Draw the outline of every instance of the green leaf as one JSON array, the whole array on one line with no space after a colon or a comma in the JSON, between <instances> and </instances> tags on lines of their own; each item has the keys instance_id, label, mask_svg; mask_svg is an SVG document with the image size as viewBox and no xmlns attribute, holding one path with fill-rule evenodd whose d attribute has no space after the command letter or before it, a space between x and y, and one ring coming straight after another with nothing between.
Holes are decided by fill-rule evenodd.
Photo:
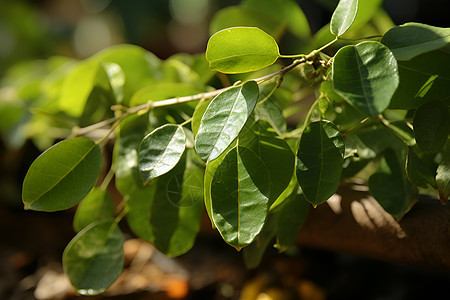
<instances>
[{"instance_id":1,"label":"green leaf","mask_svg":"<svg viewBox=\"0 0 450 300\"><path fill-rule=\"evenodd\" d=\"M421 54L444 47L450 43L450 28L443 28L417 23L407 23L402 25L394 27L384 34L381 42L391 49L397 60L409 60Z\"/></svg>"},{"instance_id":2,"label":"green leaf","mask_svg":"<svg viewBox=\"0 0 450 300\"><path fill-rule=\"evenodd\" d=\"M26 209L30 209L42 211L52 211L63 210L72 207L84 198L89 192L95 184L99 175L101 162L102 160L100 147L94 142L87 138L81 137L63 141L48 149L35 160L30 167L23 182L22 199Z\"/></svg>"},{"instance_id":3,"label":"green leaf","mask_svg":"<svg viewBox=\"0 0 450 300\"><path fill-rule=\"evenodd\" d=\"M358 109L370 116L375 116L383 112L389 105L391 98L399 85L399 79L397 65L395 58L388 48L379 42L365 42L352 46L348 46L341 48L335 56L333 62L333 83L335 91L346 99Z\"/></svg>"},{"instance_id":4,"label":"green leaf","mask_svg":"<svg viewBox=\"0 0 450 300\"><path fill-rule=\"evenodd\" d=\"M309 211L310 205L306 199L301 189L297 186L293 193L284 201L280 209L278 221L277 226L277 243L276 247L281 251L287 250L295 241L300 229L305 221Z\"/></svg>"},{"instance_id":5,"label":"green leaf","mask_svg":"<svg viewBox=\"0 0 450 300\"><path fill-rule=\"evenodd\" d=\"M214 16L210 23L209 31L212 36L215 33L228 28L241 26L246 27L255 27L259 28L271 36L277 39L281 36L285 28L285 23L278 20L272 16L260 12L249 7L240 6L229 6L218 11Z\"/></svg>"},{"instance_id":6,"label":"green leaf","mask_svg":"<svg viewBox=\"0 0 450 300\"><path fill-rule=\"evenodd\" d=\"M239 137L239 146L244 147L249 149L260 158L269 171L271 180L270 183L270 191L269 202L271 205L287 187L294 173L295 157L288 144L283 140L278 137L269 123L260 120L255 123Z\"/></svg>"},{"instance_id":7,"label":"green leaf","mask_svg":"<svg viewBox=\"0 0 450 300\"><path fill-rule=\"evenodd\" d=\"M110 85L115 97L115 102L120 104L123 100L124 89L125 79L125 75L121 68L118 64L110 62L103 62L102 65L105 71L109 81Z\"/></svg>"},{"instance_id":8,"label":"green leaf","mask_svg":"<svg viewBox=\"0 0 450 300\"><path fill-rule=\"evenodd\" d=\"M122 234L116 223L110 221L94 222L77 234L67 246L63 254L63 263L64 271L77 292L83 295L95 295L104 292L114 281L119 276L123 269L124 260L123 245L124 239Z\"/></svg>"},{"instance_id":9,"label":"green leaf","mask_svg":"<svg viewBox=\"0 0 450 300\"><path fill-rule=\"evenodd\" d=\"M126 80L123 87L123 105L128 105L133 94L138 90L158 80L161 80L162 74L160 69L161 61L153 54L138 46L126 44L112 46L96 54L92 59L108 63L116 63L121 68Z\"/></svg>"},{"instance_id":10,"label":"green leaf","mask_svg":"<svg viewBox=\"0 0 450 300\"><path fill-rule=\"evenodd\" d=\"M432 101L434 102L429 102L419 107L415 112L413 122L414 133L417 144L425 153L430 154L438 152L443 148L447 141L449 133L450 123L448 110L448 106L440 101Z\"/></svg>"},{"instance_id":11,"label":"green leaf","mask_svg":"<svg viewBox=\"0 0 450 300\"><path fill-rule=\"evenodd\" d=\"M168 172L177 164L185 150L186 144L186 136L182 127L178 125L166 124L156 129L147 135L141 142L138 152L138 161L140 174L145 183L146 183L159 176Z\"/></svg>"},{"instance_id":12,"label":"green leaf","mask_svg":"<svg viewBox=\"0 0 450 300\"><path fill-rule=\"evenodd\" d=\"M443 50L436 50L434 51L425 53L415 57L408 61L398 61L400 79L400 83L396 92L393 97L389 108L396 109L415 109L427 102L439 100L449 104L450 99L450 95L447 88L450 84L450 53Z\"/></svg>"},{"instance_id":13,"label":"green leaf","mask_svg":"<svg viewBox=\"0 0 450 300\"><path fill-rule=\"evenodd\" d=\"M206 57L212 70L216 70L220 72L233 74L242 73L258 70L273 64L280 56L278 46L275 40L269 35L260 29L255 27L235 27L222 30L214 34L208 41L206 53Z\"/></svg>"},{"instance_id":14,"label":"green leaf","mask_svg":"<svg viewBox=\"0 0 450 300\"><path fill-rule=\"evenodd\" d=\"M203 194L203 169L198 166L198 162L193 162L196 156L191 149L183 157L174 169L152 181L143 188L135 188L133 192L127 195L129 211L127 217L128 223L135 234L144 239L154 244L157 249L166 255L171 257L183 254L193 246L197 232L200 228Z\"/></svg>"},{"instance_id":15,"label":"green leaf","mask_svg":"<svg viewBox=\"0 0 450 300\"><path fill-rule=\"evenodd\" d=\"M370 177L368 182L370 192L373 196L387 212L399 220L408 212L416 201L417 191L415 187L408 181L405 171L405 156L401 153L395 152L391 149L387 149L384 154L381 164L377 172Z\"/></svg>"},{"instance_id":16,"label":"green leaf","mask_svg":"<svg viewBox=\"0 0 450 300\"><path fill-rule=\"evenodd\" d=\"M210 101L203 99L201 100L200 100L196 106L196 107L192 116L191 129L193 133L194 137L196 136L200 126L202 117L211 101Z\"/></svg>"},{"instance_id":17,"label":"green leaf","mask_svg":"<svg viewBox=\"0 0 450 300\"><path fill-rule=\"evenodd\" d=\"M251 151L246 148L237 146L231 149L217 168L212 181L211 187L212 215L214 223L225 241L234 247L238 250L252 242L261 230L265 222L268 211L270 187L270 174L262 161Z\"/></svg>"},{"instance_id":18,"label":"green leaf","mask_svg":"<svg viewBox=\"0 0 450 300\"><path fill-rule=\"evenodd\" d=\"M243 254L244 262L247 268L256 268L260 263L266 250L270 243L274 238L276 233L277 227L277 222L280 216L276 213L269 213L267 220L263 227L263 228L254 241L249 245L243 249Z\"/></svg>"},{"instance_id":19,"label":"green leaf","mask_svg":"<svg viewBox=\"0 0 450 300\"><path fill-rule=\"evenodd\" d=\"M94 188L79 204L75 213L73 221L73 226L75 231L78 232L89 225L95 221L112 220L114 219L114 203L112 198L109 193L105 189L101 188Z\"/></svg>"},{"instance_id":20,"label":"green leaf","mask_svg":"<svg viewBox=\"0 0 450 300\"><path fill-rule=\"evenodd\" d=\"M328 200L336 191L339 186L343 163L344 151L344 142L337 128L331 122L323 121L310 123L305 129L301 137L297 157L296 169L297 179L307 200L314 205L318 205Z\"/></svg>"},{"instance_id":21,"label":"green leaf","mask_svg":"<svg viewBox=\"0 0 450 300\"><path fill-rule=\"evenodd\" d=\"M439 193L440 199L443 204L447 203L448 199L450 195L450 150L449 152L450 147L447 147L446 151L444 152L444 156L437 169L437 173L436 178L437 186Z\"/></svg>"},{"instance_id":22,"label":"green leaf","mask_svg":"<svg viewBox=\"0 0 450 300\"><path fill-rule=\"evenodd\" d=\"M435 176L436 176L436 167L431 158L426 156L421 153L417 149L413 147L409 147L406 168L407 176L411 183L417 186L426 188L429 185L435 188L437 187Z\"/></svg>"},{"instance_id":23,"label":"green leaf","mask_svg":"<svg viewBox=\"0 0 450 300\"><path fill-rule=\"evenodd\" d=\"M243 7L259 12L265 16L269 16L276 20L294 34L299 37L308 37L310 34L310 30L308 20L299 6L295 1L289 0L246 0L242 2Z\"/></svg>"},{"instance_id":24,"label":"green leaf","mask_svg":"<svg viewBox=\"0 0 450 300\"><path fill-rule=\"evenodd\" d=\"M201 159L208 162L213 160L219 156L231 143L238 135L255 107L259 92L257 82L251 81L241 86L233 87L223 92L214 98L211 102L203 115L199 129L195 139L195 148Z\"/></svg>"},{"instance_id":25,"label":"green leaf","mask_svg":"<svg viewBox=\"0 0 450 300\"><path fill-rule=\"evenodd\" d=\"M169 82L158 82L149 85L143 88L138 90L132 97L130 101L130 106L136 106L147 103L150 101L158 101L171 98L193 95L198 94L205 91L190 84L185 83Z\"/></svg>"},{"instance_id":26,"label":"green leaf","mask_svg":"<svg viewBox=\"0 0 450 300\"><path fill-rule=\"evenodd\" d=\"M358 0L340 0L332 16L330 26L330 30L334 35L338 37L344 34L350 27L355 19L358 8Z\"/></svg>"}]
</instances>

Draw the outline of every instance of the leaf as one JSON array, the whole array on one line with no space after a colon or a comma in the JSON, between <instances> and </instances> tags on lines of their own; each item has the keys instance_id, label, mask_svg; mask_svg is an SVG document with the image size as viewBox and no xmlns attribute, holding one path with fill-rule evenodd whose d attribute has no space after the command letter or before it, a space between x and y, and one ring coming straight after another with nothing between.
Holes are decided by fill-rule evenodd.
<instances>
[{"instance_id":1,"label":"leaf","mask_svg":"<svg viewBox=\"0 0 450 300\"><path fill-rule=\"evenodd\" d=\"M266 250L270 243L274 238L276 233L277 227L277 222L279 218L279 215L275 213L269 213L267 220L263 228L259 234L253 242L249 245L243 249L243 254L244 262L247 268L256 268L260 263Z\"/></svg>"},{"instance_id":2,"label":"leaf","mask_svg":"<svg viewBox=\"0 0 450 300\"><path fill-rule=\"evenodd\" d=\"M297 185L297 188L293 192L283 203L280 209L278 221L277 226L277 243L276 247L281 251L287 250L295 241L300 229L305 221L309 211L310 205L306 199L301 189Z\"/></svg>"},{"instance_id":3,"label":"leaf","mask_svg":"<svg viewBox=\"0 0 450 300\"><path fill-rule=\"evenodd\" d=\"M215 33L228 28L241 26L246 27L257 27L276 39L280 37L283 32L285 27L285 22L281 23L280 21L273 17L256 10L240 5L238 6L230 6L219 10L214 16L210 23L209 31L212 36Z\"/></svg>"},{"instance_id":4,"label":"leaf","mask_svg":"<svg viewBox=\"0 0 450 300\"><path fill-rule=\"evenodd\" d=\"M273 64L280 56L278 46L275 40L269 35L260 29L255 27L234 27L219 31L210 38L207 45L206 57L212 70L216 70L223 73L227 73L231 74L242 73L258 70Z\"/></svg>"},{"instance_id":5,"label":"leaf","mask_svg":"<svg viewBox=\"0 0 450 300\"><path fill-rule=\"evenodd\" d=\"M114 220L114 205L113 200L109 193L105 189L101 188L94 188L79 204L75 213L73 221L73 226L75 231L78 232L92 223L96 221L110 220Z\"/></svg>"},{"instance_id":6,"label":"leaf","mask_svg":"<svg viewBox=\"0 0 450 300\"><path fill-rule=\"evenodd\" d=\"M158 82L149 85L141 89L134 93L130 101L130 106L136 106L147 103L150 101L158 101L171 98L193 95L198 94L205 91L190 84L173 82Z\"/></svg>"},{"instance_id":7,"label":"leaf","mask_svg":"<svg viewBox=\"0 0 450 300\"><path fill-rule=\"evenodd\" d=\"M397 60L409 60L421 54L441 48L449 44L450 42L450 28L443 28L417 23L405 23L405 24L392 28L383 35L381 42L390 48Z\"/></svg>"},{"instance_id":8,"label":"leaf","mask_svg":"<svg viewBox=\"0 0 450 300\"><path fill-rule=\"evenodd\" d=\"M143 139L138 150L138 161L140 174L144 182L147 183L153 179L168 172L177 164L185 150L186 144L186 136L182 127L178 125L166 124L154 130Z\"/></svg>"},{"instance_id":9,"label":"leaf","mask_svg":"<svg viewBox=\"0 0 450 300\"><path fill-rule=\"evenodd\" d=\"M211 187L212 215L214 223L225 241L234 247L238 250L252 242L261 230L265 222L268 210L270 176L268 171L263 162L252 152L243 147L236 146L229 151L222 162L217 168L212 181Z\"/></svg>"},{"instance_id":10,"label":"leaf","mask_svg":"<svg viewBox=\"0 0 450 300\"><path fill-rule=\"evenodd\" d=\"M338 37L344 34L350 27L355 19L358 8L358 0L340 0L332 16L330 26L330 30L334 35Z\"/></svg>"},{"instance_id":11,"label":"leaf","mask_svg":"<svg viewBox=\"0 0 450 300\"><path fill-rule=\"evenodd\" d=\"M23 182L22 199L26 209L30 209L42 211L52 211L63 210L72 207L84 198L89 192L95 184L99 175L101 162L102 160L100 147L94 142L88 138L80 137L60 142L47 150L36 159L30 167Z\"/></svg>"},{"instance_id":12,"label":"leaf","mask_svg":"<svg viewBox=\"0 0 450 300\"><path fill-rule=\"evenodd\" d=\"M231 143L238 135L255 107L259 92L257 82L251 81L241 86L233 87L223 92L214 98L209 105L203 115L199 129L195 139L195 148L199 157L203 160L208 162L213 160L219 156Z\"/></svg>"},{"instance_id":13,"label":"leaf","mask_svg":"<svg viewBox=\"0 0 450 300\"><path fill-rule=\"evenodd\" d=\"M347 46L340 49L336 54L333 61L333 83L335 91L346 99L358 109L370 116L375 116L383 112L389 105L391 98L399 85L399 79L397 67L397 63L393 55L387 47L378 42L364 42L353 46Z\"/></svg>"},{"instance_id":14,"label":"leaf","mask_svg":"<svg viewBox=\"0 0 450 300\"><path fill-rule=\"evenodd\" d=\"M161 79L162 75L160 68L161 62L154 54L138 46L127 44L122 44L109 47L93 56L92 59L108 63L116 63L121 68L126 80L123 87L123 105L129 105L129 100L136 91L144 87Z\"/></svg>"},{"instance_id":15,"label":"leaf","mask_svg":"<svg viewBox=\"0 0 450 300\"><path fill-rule=\"evenodd\" d=\"M369 190L372 195L388 213L394 216L399 221L411 208L416 201L417 191L415 187L408 181L405 171L405 156L401 153L395 152L391 149L387 149L385 152L378 171L369 178Z\"/></svg>"},{"instance_id":16,"label":"leaf","mask_svg":"<svg viewBox=\"0 0 450 300\"><path fill-rule=\"evenodd\" d=\"M105 71L109 81L110 85L115 97L115 102L120 104L123 100L123 92L125 81L125 75L121 68L118 64L110 62L105 62L101 64Z\"/></svg>"},{"instance_id":17,"label":"leaf","mask_svg":"<svg viewBox=\"0 0 450 300\"><path fill-rule=\"evenodd\" d=\"M447 141L450 125L448 109L447 105L440 101L432 101L434 102L429 102L419 107L415 112L413 122L414 133L417 144L425 153L430 154L438 152L442 149Z\"/></svg>"},{"instance_id":18,"label":"leaf","mask_svg":"<svg viewBox=\"0 0 450 300\"><path fill-rule=\"evenodd\" d=\"M344 142L337 128L331 122L323 121L310 123L305 129L301 137L297 157L296 169L297 179L307 200L314 205L318 205L328 200L336 191L339 186L343 163L344 151Z\"/></svg>"},{"instance_id":19,"label":"leaf","mask_svg":"<svg viewBox=\"0 0 450 300\"><path fill-rule=\"evenodd\" d=\"M200 228L203 194L203 169L193 162L196 156L192 150L186 152L175 168L154 180L142 188L134 188L133 192L128 194L128 202L129 212L126 218L133 232L140 237L154 244L157 249L166 255L171 257L183 254L193 246L197 232Z\"/></svg>"},{"instance_id":20,"label":"leaf","mask_svg":"<svg viewBox=\"0 0 450 300\"><path fill-rule=\"evenodd\" d=\"M450 84L450 53L443 50L436 50L434 51L425 53L415 57L407 61L399 61L398 64L400 79L400 83L391 101L389 108L396 109L415 109L427 102L439 100L449 104L450 100L450 95L447 88Z\"/></svg>"},{"instance_id":21,"label":"leaf","mask_svg":"<svg viewBox=\"0 0 450 300\"><path fill-rule=\"evenodd\" d=\"M244 147L249 149L258 156L267 168L270 174L270 191L269 202L271 205L287 187L294 173L295 157L288 144L276 135L273 128L267 122L259 120L254 124L239 137L239 146Z\"/></svg>"},{"instance_id":22,"label":"leaf","mask_svg":"<svg viewBox=\"0 0 450 300\"><path fill-rule=\"evenodd\" d=\"M310 30L308 21L306 17L300 7L295 1L289 0L246 0L242 2L243 7L245 7L251 10L257 11L267 17L269 16L276 20L294 34L299 37L308 37L310 34Z\"/></svg>"},{"instance_id":23,"label":"leaf","mask_svg":"<svg viewBox=\"0 0 450 300\"><path fill-rule=\"evenodd\" d=\"M450 147L447 147L446 152L445 150L443 158L438 167L437 170L436 180L440 198L443 204L447 203L448 199L450 195L450 153L449 149Z\"/></svg>"},{"instance_id":24,"label":"leaf","mask_svg":"<svg viewBox=\"0 0 450 300\"><path fill-rule=\"evenodd\" d=\"M419 151L413 147L409 147L406 168L407 176L411 183L417 186L426 188L429 185L435 188L437 187L435 176L436 176L436 167L430 158L424 155L420 155Z\"/></svg>"},{"instance_id":25,"label":"leaf","mask_svg":"<svg viewBox=\"0 0 450 300\"><path fill-rule=\"evenodd\" d=\"M117 224L111 221L102 221L91 224L76 235L66 247L63 254L63 265L65 273L79 294L86 295L95 295L104 292L114 281L119 276L123 269L124 259L123 246L124 238Z\"/></svg>"},{"instance_id":26,"label":"leaf","mask_svg":"<svg viewBox=\"0 0 450 300\"><path fill-rule=\"evenodd\" d=\"M210 101L203 99L204 100L200 100L196 106L196 107L192 116L191 129L193 133L194 137L196 136L200 126L202 117L211 101Z\"/></svg>"}]
</instances>

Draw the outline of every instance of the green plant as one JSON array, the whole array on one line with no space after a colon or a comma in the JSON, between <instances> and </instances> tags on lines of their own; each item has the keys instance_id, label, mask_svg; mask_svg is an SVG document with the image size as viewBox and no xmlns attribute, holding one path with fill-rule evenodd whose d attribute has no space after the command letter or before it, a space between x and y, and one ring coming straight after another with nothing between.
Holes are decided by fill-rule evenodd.
<instances>
[{"instance_id":1,"label":"green plant","mask_svg":"<svg viewBox=\"0 0 450 300\"><path fill-rule=\"evenodd\" d=\"M29 120L21 125L34 130L27 134L44 149L55 141L49 133L67 138L48 149L31 165L24 181L22 197L26 209L53 211L67 209L79 203L74 219L74 228L78 233L68 245L63 256L64 269L78 293L91 295L103 292L120 274L123 266L123 238L118 224L125 216L132 231L168 256L182 255L193 246L204 208L224 240L238 250L243 249L245 261L250 268L258 264L266 247L275 238L278 250L283 251L293 243L309 209L325 202L337 189L341 182L356 177L366 179L371 192L385 210L398 219L402 218L414 204L419 188L426 192L437 190L442 202L446 202L450 192L448 131L449 127L449 55L450 29L412 23L392 27L380 8L381 1L340 1L328 26L311 38L305 16L294 1L246 0L239 5L221 10L213 20L206 55L176 55L164 61L136 46L120 45L105 50L83 61L49 60L46 65L51 74L29 84L40 89L20 90L40 96L29 104L34 115L30 118L22 106L2 105L14 113L1 125L6 128L27 114ZM280 55L279 42L286 31L298 39L298 48L309 54ZM110 170L102 173L102 158L108 155L106 144L114 146ZM113 183L123 198L116 208L107 188ZM302 104L312 97L313 104ZM361 38L362 33L373 35Z\"/></svg>"}]
</instances>

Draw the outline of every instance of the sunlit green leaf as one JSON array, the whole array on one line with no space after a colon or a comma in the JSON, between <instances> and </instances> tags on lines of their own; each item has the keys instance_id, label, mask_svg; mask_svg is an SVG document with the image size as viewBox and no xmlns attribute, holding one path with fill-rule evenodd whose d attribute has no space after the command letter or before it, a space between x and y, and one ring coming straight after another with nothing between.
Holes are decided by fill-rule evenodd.
<instances>
[{"instance_id":1,"label":"sunlit green leaf","mask_svg":"<svg viewBox=\"0 0 450 300\"><path fill-rule=\"evenodd\" d=\"M63 263L64 271L77 292L83 295L95 295L104 292L114 281L119 276L123 269L124 260L123 245L124 239L122 234L116 223L110 221L94 222L77 234L67 246L63 254Z\"/></svg>"},{"instance_id":2,"label":"sunlit green leaf","mask_svg":"<svg viewBox=\"0 0 450 300\"><path fill-rule=\"evenodd\" d=\"M352 46L348 46L341 48L335 56L333 62L333 81L334 89L358 109L370 116L376 116L385 110L389 105L391 99L399 84L399 79L397 65L395 58L388 48L380 43L376 42L365 42Z\"/></svg>"},{"instance_id":3,"label":"sunlit green leaf","mask_svg":"<svg viewBox=\"0 0 450 300\"><path fill-rule=\"evenodd\" d=\"M111 220L114 219L114 203L112 198L109 193L105 189L101 188L94 188L79 204L76 211L73 221L73 226L75 231L78 232L89 225L95 221Z\"/></svg>"},{"instance_id":4,"label":"sunlit green leaf","mask_svg":"<svg viewBox=\"0 0 450 300\"><path fill-rule=\"evenodd\" d=\"M169 82L159 82L148 85L143 88L138 90L132 97L130 101L130 106L137 106L146 103L150 101L157 101L172 98L193 95L204 92L205 91L190 84L183 83Z\"/></svg>"},{"instance_id":5,"label":"sunlit green leaf","mask_svg":"<svg viewBox=\"0 0 450 300\"><path fill-rule=\"evenodd\" d=\"M125 75L122 70L120 66L118 64L110 62L103 62L102 65L108 77L110 85L115 97L115 102L120 104L123 100L123 96L124 90L123 92L125 81Z\"/></svg>"},{"instance_id":6,"label":"sunlit green leaf","mask_svg":"<svg viewBox=\"0 0 450 300\"><path fill-rule=\"evenodd\" d=\"M384 34L381 42L391 49L397 60L409 60L421 54L444 47L450 43L450 28L443 28L417 23L407 23L402 25L394 27Z\"/></svg>"},{"instance_id":7,"label":"sunlit green leaf","mask_svg":"<svg viewBox=\"0 0 450 300\"><path fill-rule=\"evenodd\" d=\"M209 31L212 36L215 33L228 28L240 26L249 27L255 27L259 28L274 38L278 38L282 34L285 27L285 22L282 23L278 20L270 15L264 14L259 11L247 7L241 6L231 6L223 8L216 13L210 23Z\"/></svg>"},{"instance_id":8,"label":"sunlit green leaf","mask_svg":"<svg viewBox=\"0 0 450 300\"><path fill-rule=\"evenodd\" d=\"M450 124L448 109L447 105L440 101L435 101L433 102L429 102L421 106L416 110L413 121L414 133L417 144L424 152L429 154L439 152L444 146L447 140L449 134Z\"/></svg>"},{"instance_id":9,"label":"sunlit green leaf","mask_svg":"<svg viewBox=\"0 0 450 300\"><path fill-rule=\"evenodd\" d=\"M178 162L184 152L186 145L186 136L182 127L178 125L166 124L156 129L146 136L142 141L139 148L138 157L139 171L141 176L146 183L155 178L170 171Z\"/></svg>"},{"instance_id":10,"label":"sunlit green leaf","mask_svg":"<svg viewBox=\"0 0 450 300\"><path fill-rule=\"evenodd\" d=\"M330 26L330 30L334 35L338 37L342 35L349 29L353 22L355 18L358 8L358 0L340 0L332 16Z\"/></svg>"},{"instance_id":11,"label":"sunlit green leaf","mask_svg":"<svg viewBox=\"0 0 450 300\"><path fill-rule=\"evenodd\" d=\"M257 82L251 81L241 86L233 87L223 92L214 98L211 102L203 115L199 129L195 139L195 148L201 159L208 162L213 160L219 156L231 143L237 136L243 127L255 107L259 92Z\"/></svg>"},{"instance_id":12,"label":"sunlit green leaf","mask_svg":"<svg viewBox=\"0 0 450 300\"><path fill-rule=\"evenodd\" d=\"M310 123L305 129L301 137L297 158L296 169L297 179L307 200L314 205L318 205L328 200L336 191L339 185L341 176L344 153L344 142L337 128L331 122L323 121Z\"/></svg>"},{"instance_id":13,"label":"sunlit green leaf","mask_svg":"<svg viewBox=\"0 0 450 300\"><path fill-rule=\"evenodd\" d=\"M310 30L308 20L299 6L295 1L291 0L246 0L241 3L246 8L260 12L266 16L269 16L275 19L281 24L294 34L299 37L308 37L310 34Z\"/></svg>"},{"instance_id":14,"label":"sunlit green leaf","mask_svg":"<svg viewBox=\"0 0 450 300\"><path fill-rule=\"evenodd\" d=\"M231 149L217 168L212 181L211 188L212 214L214 223L225 241L237 249L239 249L251 243L256 237L263 227L268 211L270 187L270 174L262 161L251 151L246 148L237 146Z\"/></svg>"},{"instance_id":15,"label":"sunlit green leaf","mask_svg":"<svg viewBox=\"0 0 450 300\"><path fill-rule=\"evenodd\" d=\"M30 209L42 211L55 211L70 208L83 199L89 192L96 182L100 171L101 160L102 160L100 147L94 142L87 138L82 137L63 141L50 148L38 157L30 167L23 182L22 199L26 209Z\"/></svg>"},{"instance_id":16,"label":"sunlit green leaf","mask_svg":"<svg viewBox=\"0 0 450 300\"><path fill-rule=\"evenodd\" d=\"M225 73L243 73L261 69L274 63L280 55L277 43L272 37L260 29L255 27L234 27L219 31L210 38L207 45L206 58L210 64L210 68Z\"/></svg>"}]
</instances>

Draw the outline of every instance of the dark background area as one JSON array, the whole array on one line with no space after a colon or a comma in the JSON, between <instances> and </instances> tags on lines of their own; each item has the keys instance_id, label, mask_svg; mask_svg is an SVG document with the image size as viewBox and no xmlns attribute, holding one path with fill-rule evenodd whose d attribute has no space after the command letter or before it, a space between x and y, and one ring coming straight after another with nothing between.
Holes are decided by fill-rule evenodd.
<instances>
[{"instance_id":1,"label":"dark background area","mask_svg":"<svg viewBox=\"0 0 450 300\"><path fill-rule=\"evenodd\" d=\"M133 1L117 0L38 0L18 1L0 0L0 77L14 64L25 60L42 59L55 55L85 58L110 45L120 43L130 43L142 46L163 59L179 52L199 53L204 51L208 37L208 24L215 11L223 7L239 3L239 1L211 0L200 1L137 0ZM373 260L314 249L294 248L281 256L273 249L268 252L262 265L256 270L245 270L240 254L223 242L217 233L200 233L200 237L191 252L175 260L180 269L168 271L166 264L170 264L162 258L152 261L161 272L155 277L148 276L148 280L167 276L171 280L187 270L192 275L188 280L192 290L184 294L191 299L237 299L241 291L264 289L272 292L273 297L257 299L298 299L298 293L307 299L447 299L450 274L427 269ZM73 210L49 214L28 211L24 211L20 196L21 183L28 167L40 152L29 142L17 149L9 149L0 138L0 278L0 299L35 299L34 289L46 272L61 274L61 253L74 234L72 227ZM384 0L384 7L396 25L411 21L449 28L449 1L429 0ZM329 21L331 13L337 2L333 0L298 0L309 21L314 33ZM162 283L151 291L138 289L94 298L127 299L168 299L170 289ZM190 18L177 13L176 5L182 10L182 2L198 3L198 18ZM65 292L58 297L68 299L79 299L84 298Z\"/></svg>"}]
</instances>

